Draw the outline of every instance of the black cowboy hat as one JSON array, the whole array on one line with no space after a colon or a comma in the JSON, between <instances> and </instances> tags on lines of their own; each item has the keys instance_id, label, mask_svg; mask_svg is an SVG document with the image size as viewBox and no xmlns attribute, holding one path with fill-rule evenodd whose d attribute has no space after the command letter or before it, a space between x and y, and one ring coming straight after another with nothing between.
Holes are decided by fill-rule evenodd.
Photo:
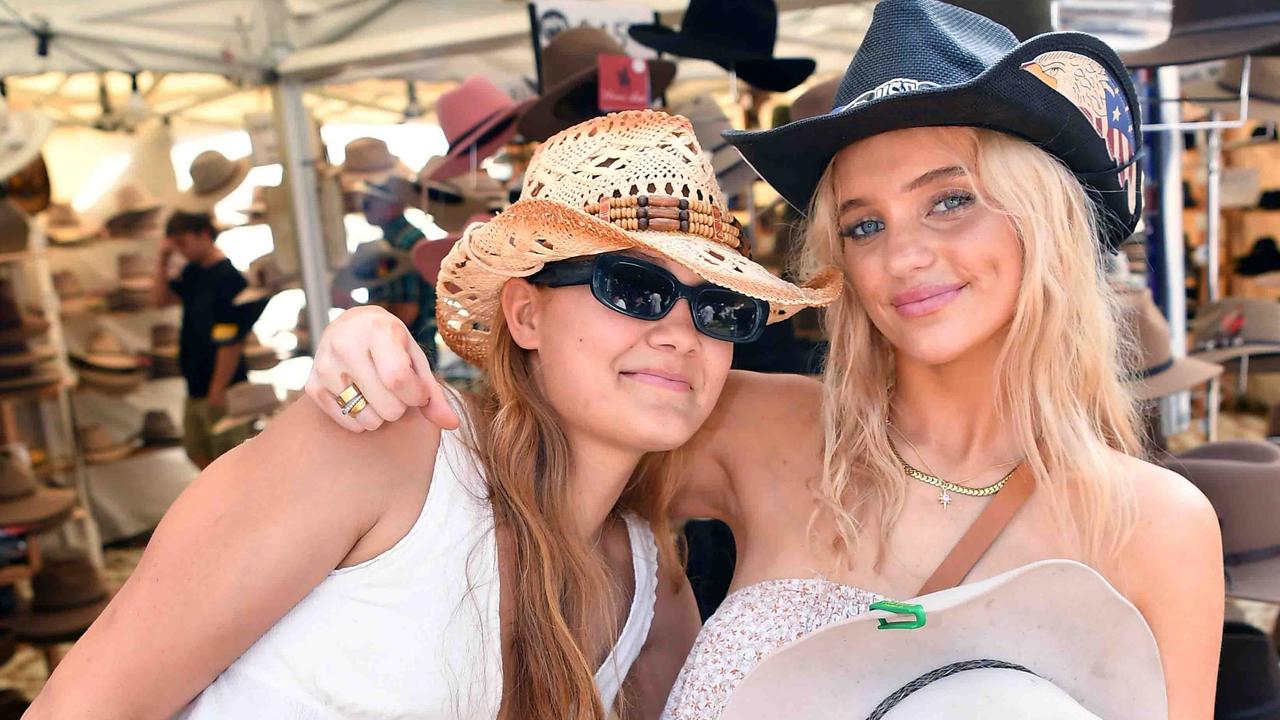
<instances>
[{"instance_id":1,"label":"black cowboy hat","mask_svg":"<svg viewBox=\"0 0 1280 720\"><path fill-rule=\"evenodd\" d=\"M660 25L633 25L628 29L631 38L648 47L682 57L709 60L733 72L753 87L776 92L785 92L797 86L812 74L816 66L811 58L774 58L773 53L777 34L778 12L774 0L691 0L684 14L679 31Z\"/></svg>"},{"instance_id":2,"label":"black cowboy hat","mask_svg":"<svg viewBox=\"0 0 1280 720\"><path fill-rule=\"evenodd\" d=\"M1224 624L1224 632L1220 659L1214 717L1223 720L1280 720L1280 658L1272 641L1264 632L1245 623L1229 621Z\"/></svg>"},{"instance_id":3,"label":"black cowboy hat","mask_svg":"<svg viewBox=\"0 0 1280 720\"><path fill-rule=\"evenodd\" d=\"M1280 4L1275 0L1174 0L1170 35L1166 41L1157 46L1122 55L1125 65L1136 68L1187 64L1248 54L1280 55Z\"/></svg>"},{"instance_id":4,"label":"black cowboy hat","mask_svg":"<svg viewBox=\"0 0 1280 720\"><path fill-rule=\"evenodd\" d=\"M980 15L935 0L882 0L876 7L865 38L836 93L831 112L765 131L724 133L757 172L802 213L808 206L821 176L839 150L859 140L890 131L915 127L962 126L992 129L1025 139L1059 159L1076 175L1097 206L1101 239L1112 249L1132 234L1142 212L1141 175L1135 166L1142 144L1136 95L1123 64L1111 48L1090 34L1064 32L1043 34L1021 44L1008 29Z\"/></svg>"}]
</instances>

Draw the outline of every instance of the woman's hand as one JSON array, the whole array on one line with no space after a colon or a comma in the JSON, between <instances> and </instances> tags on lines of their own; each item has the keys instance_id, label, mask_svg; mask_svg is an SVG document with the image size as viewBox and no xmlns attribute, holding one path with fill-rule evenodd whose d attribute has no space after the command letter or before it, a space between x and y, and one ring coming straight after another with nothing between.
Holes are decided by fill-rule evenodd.
<instances>
[{"instance_id":1,"label":"woman's hand","mask_svg":"<svg viewBox=\"0 0 1280 720\"><path fill-rule=\"evenodd\" d=\"M426 355L414 340L407 327L393 314L375 305L349 309L326 328L316 350L313 369L305 387L306 393L331 419L352 432L377 429L385 422L395 422L410 408L417 408L428 421L443 429L455 429L459 423L457 414L445 398L443 389L432 374ZM353 381L367 401L367 406L355 416L343 416L336 397Z\"/></svg>"}]
</instances>

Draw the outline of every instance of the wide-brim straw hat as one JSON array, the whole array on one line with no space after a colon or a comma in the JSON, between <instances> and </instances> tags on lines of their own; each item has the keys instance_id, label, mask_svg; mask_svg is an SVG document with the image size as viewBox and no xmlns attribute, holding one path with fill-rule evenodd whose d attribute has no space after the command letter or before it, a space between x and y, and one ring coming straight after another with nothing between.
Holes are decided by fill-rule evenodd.
<instances>
[{"instance_id":1,"label":"wide-brim straw hat","mask_svg":"<svg viewBox=\"0 0 1280 720\"><path fill-rule=\"evenodd\" d=\"M135 182L127 182L115 190L115 207L105 223L109 232L115 230L128 231L135 225L149 219L163 207L162 201L152 195L145 185Z\"/></svg>"},{"instance_id":2,"label":"wide-brim straw hat","mask_svg":"<svg viewBox=\"0 0 1280 720\"><path fill-rule=\"evenodd\" d=\"M413 176L412 170L397 157L391 154L385 142L381 139L366 137L353 140L346 145L344 151L345 158L344 163L333 170L340 178L344 188L349 189L350 185L360 181L383 182L389 177L396 176L408 178Z\"/></svg>"},{"instance_id":3,"label":"wide-brim straw hat","mask_svg":"<svg viewBox=\"0 0 1280 720\"><path fill-rule=\"evenodd\" d=\"M69 353L73 359L92 367L109 370L133 370L143 367L145 363L140 355L128 349L122 339L113 331L106 327L100 327L95 331L86 344L83 350L74 350Z\"/></svg>"},{"instance_id":4,"label":"wide-brim straw hat","mask_svg":"<svg viewBox=\"0 0 1280 720\"><path fill-rule=\"evenodd\" d=\"M38 219L39 226L48 239L55 244L64 245L81 243L98 237L103 232L103 225L100 221L80 215L71 205L64 203L53 203Z\"/></svg>"},{"instance_id":5,"label":"wide-brim straw hat","mask_svg":"<svg viewBox=\"0 0 1280 720\"><path fill-rule=\"evenodd\" d=\"M193 181L193 186L180 195L175 204L178 210L189 213L211 212L215 205L240 186L252 168L251 158L247 157L232 161L215 149L200 153L192 162L190 171Z\"/></svg>"},{"instance_id":6,"label":"wide-brim straw hat","mask_svg":"<svg viewBox=\"0 0 1280 720\"><path fill-rule=\"evenodd\" d=\"M1050 560L1030 564L988 579L910 600L924 611L925 624L917 629L880 628L880 621L903 621L903 617L879 610L820 629L768 655L737 687L721 717L725 720L759 720L789 717L811 720L880 717L872 711L902 689L921 687L882 716L887 720L1018 718L1157 720L1167 717L1167 699L1159 652L1153 635L1139 611L1092 568L1069 560ZM1026 670L993 667L985 660L1008 663Z\"/></svg>"},{"instance_id":7,"label":"wide-brim straw hat","mask_svg":"<svg viewBox=\"0 0 1280 720\"><path fill-rule=\"evenodd\" d=\"M1124 330L1137 346L1139 367L1135 368L1128 380L1136 399L1144 401L1163 397L1190 389L1221 375L1224 371L1221 365L1190 357L1173 357L1171 351L1171 339L1168 323L1155 305L1149 289L1124 287L1116 289L1121 306L1121 322Z\"/></svg>"},{"instance_id":8,"label":"wide-brim straw hat","mask_svg":"<svg viewBox=\"0 0 1280 720\"><path fill-rule=\"evenodd\" d=\"M646 250L670 258L708 281L769 303L769 322L780 321L806 307L828 305L841 291L840 271L829 267L803 287L784 281L749 259L749 249L727 206L688 119L654 111L628 111L590 120L554 136L539 149L526 172L522 198L487 223L471 225L444 260L437 283L437 315L439 331L454 352L472 364L484 364L493 317L499 311L498 292L509 278L533 275L549 262L630 249ZM688 229L638 229L637 210L641 201L665 212L662 205L687 200ZM680 221L656 219L652 223L680 227Z\"/></svg>"},{"instance_id":9,"label":"wide-brim straw hat","mask_svg":"<svg viewBox=\"0 0 1280 720\"><path fill-rule=\"evenodd\" d=\"M23 169L39 156L43 143L54 126L51 118L33 109L13 110L8 105L7 101L0 95L0 182L3 182Z\"/></svg>"},{"instance_id":10,"label":"wide-brim straw hat","mask_svg":"<svg viewBox=\"0 0 1280 720\"><path fill-rule=\"evenodd\" d=\"M135 435L122 439L117 439L103 426L99 424L92 424L80 428L79 435L80 446L86 462L97 464L114 462L123 459L128 456L142 444L141 438Z\"/></svg>"},{"instance_id":11,"label":"wide-brim straw hat","mask_svg":"<svg viewBox=\"0 0 1280 720\"><path fill-rule=\"evenodd\" d=\"M148 371L145 367L128 370L111 370L77 363L75 369L82 385L108 394L119 395L126 394L140 387L148 379Z\"/></svg>"}]
</instances>

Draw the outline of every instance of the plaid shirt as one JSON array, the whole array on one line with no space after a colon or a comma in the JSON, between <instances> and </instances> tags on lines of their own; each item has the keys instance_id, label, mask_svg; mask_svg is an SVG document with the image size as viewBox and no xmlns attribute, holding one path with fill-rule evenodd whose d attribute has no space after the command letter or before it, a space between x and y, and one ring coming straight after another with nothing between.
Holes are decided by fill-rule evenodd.
<instances>
[{"instance_id":1,"label":"plaid shirt","mask_svg":"<svg viewBox=\"0 0 1280 720\"><path fill-rule=\"evenodd\" d=\"M416 321L410 330L415 339L427 353L434 368L436 361L436 323L435 314L436 294L433 286L414 271L379 288L371 288L369 292L369 302L389 305L412 302L418 304L420 310ZM387 240L397 250L409 252L416 243L425 239L421 231L402 217L397 222L398 229L393 228Z\"/></svg>"}]
</instances>

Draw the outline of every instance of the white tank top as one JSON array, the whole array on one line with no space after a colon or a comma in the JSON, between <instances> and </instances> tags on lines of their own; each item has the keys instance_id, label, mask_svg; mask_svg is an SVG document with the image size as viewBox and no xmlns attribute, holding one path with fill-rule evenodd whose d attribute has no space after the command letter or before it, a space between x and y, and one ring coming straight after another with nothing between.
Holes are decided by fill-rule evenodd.
<instances>
[{"instance_id":1,"label":"white tank top","mask_svg":"<svg viewBox=\"0 0 1280 720\"><path fill-rule=\"evenodd\" d=\"M492 514L475 461L456 431L443 433L427 501L410 532L387 552L358 565L334 571L283 617L176 717L190 720L253 718L291 720L495 718L501 704L502 668L497 557ZM648 636L656 600L657 550L651 530L644 520L626 515L635 575L635 593L629 616L610 655L595 677L605 708L611 707L622 683Z\"/></svg>"}]
</instances>

